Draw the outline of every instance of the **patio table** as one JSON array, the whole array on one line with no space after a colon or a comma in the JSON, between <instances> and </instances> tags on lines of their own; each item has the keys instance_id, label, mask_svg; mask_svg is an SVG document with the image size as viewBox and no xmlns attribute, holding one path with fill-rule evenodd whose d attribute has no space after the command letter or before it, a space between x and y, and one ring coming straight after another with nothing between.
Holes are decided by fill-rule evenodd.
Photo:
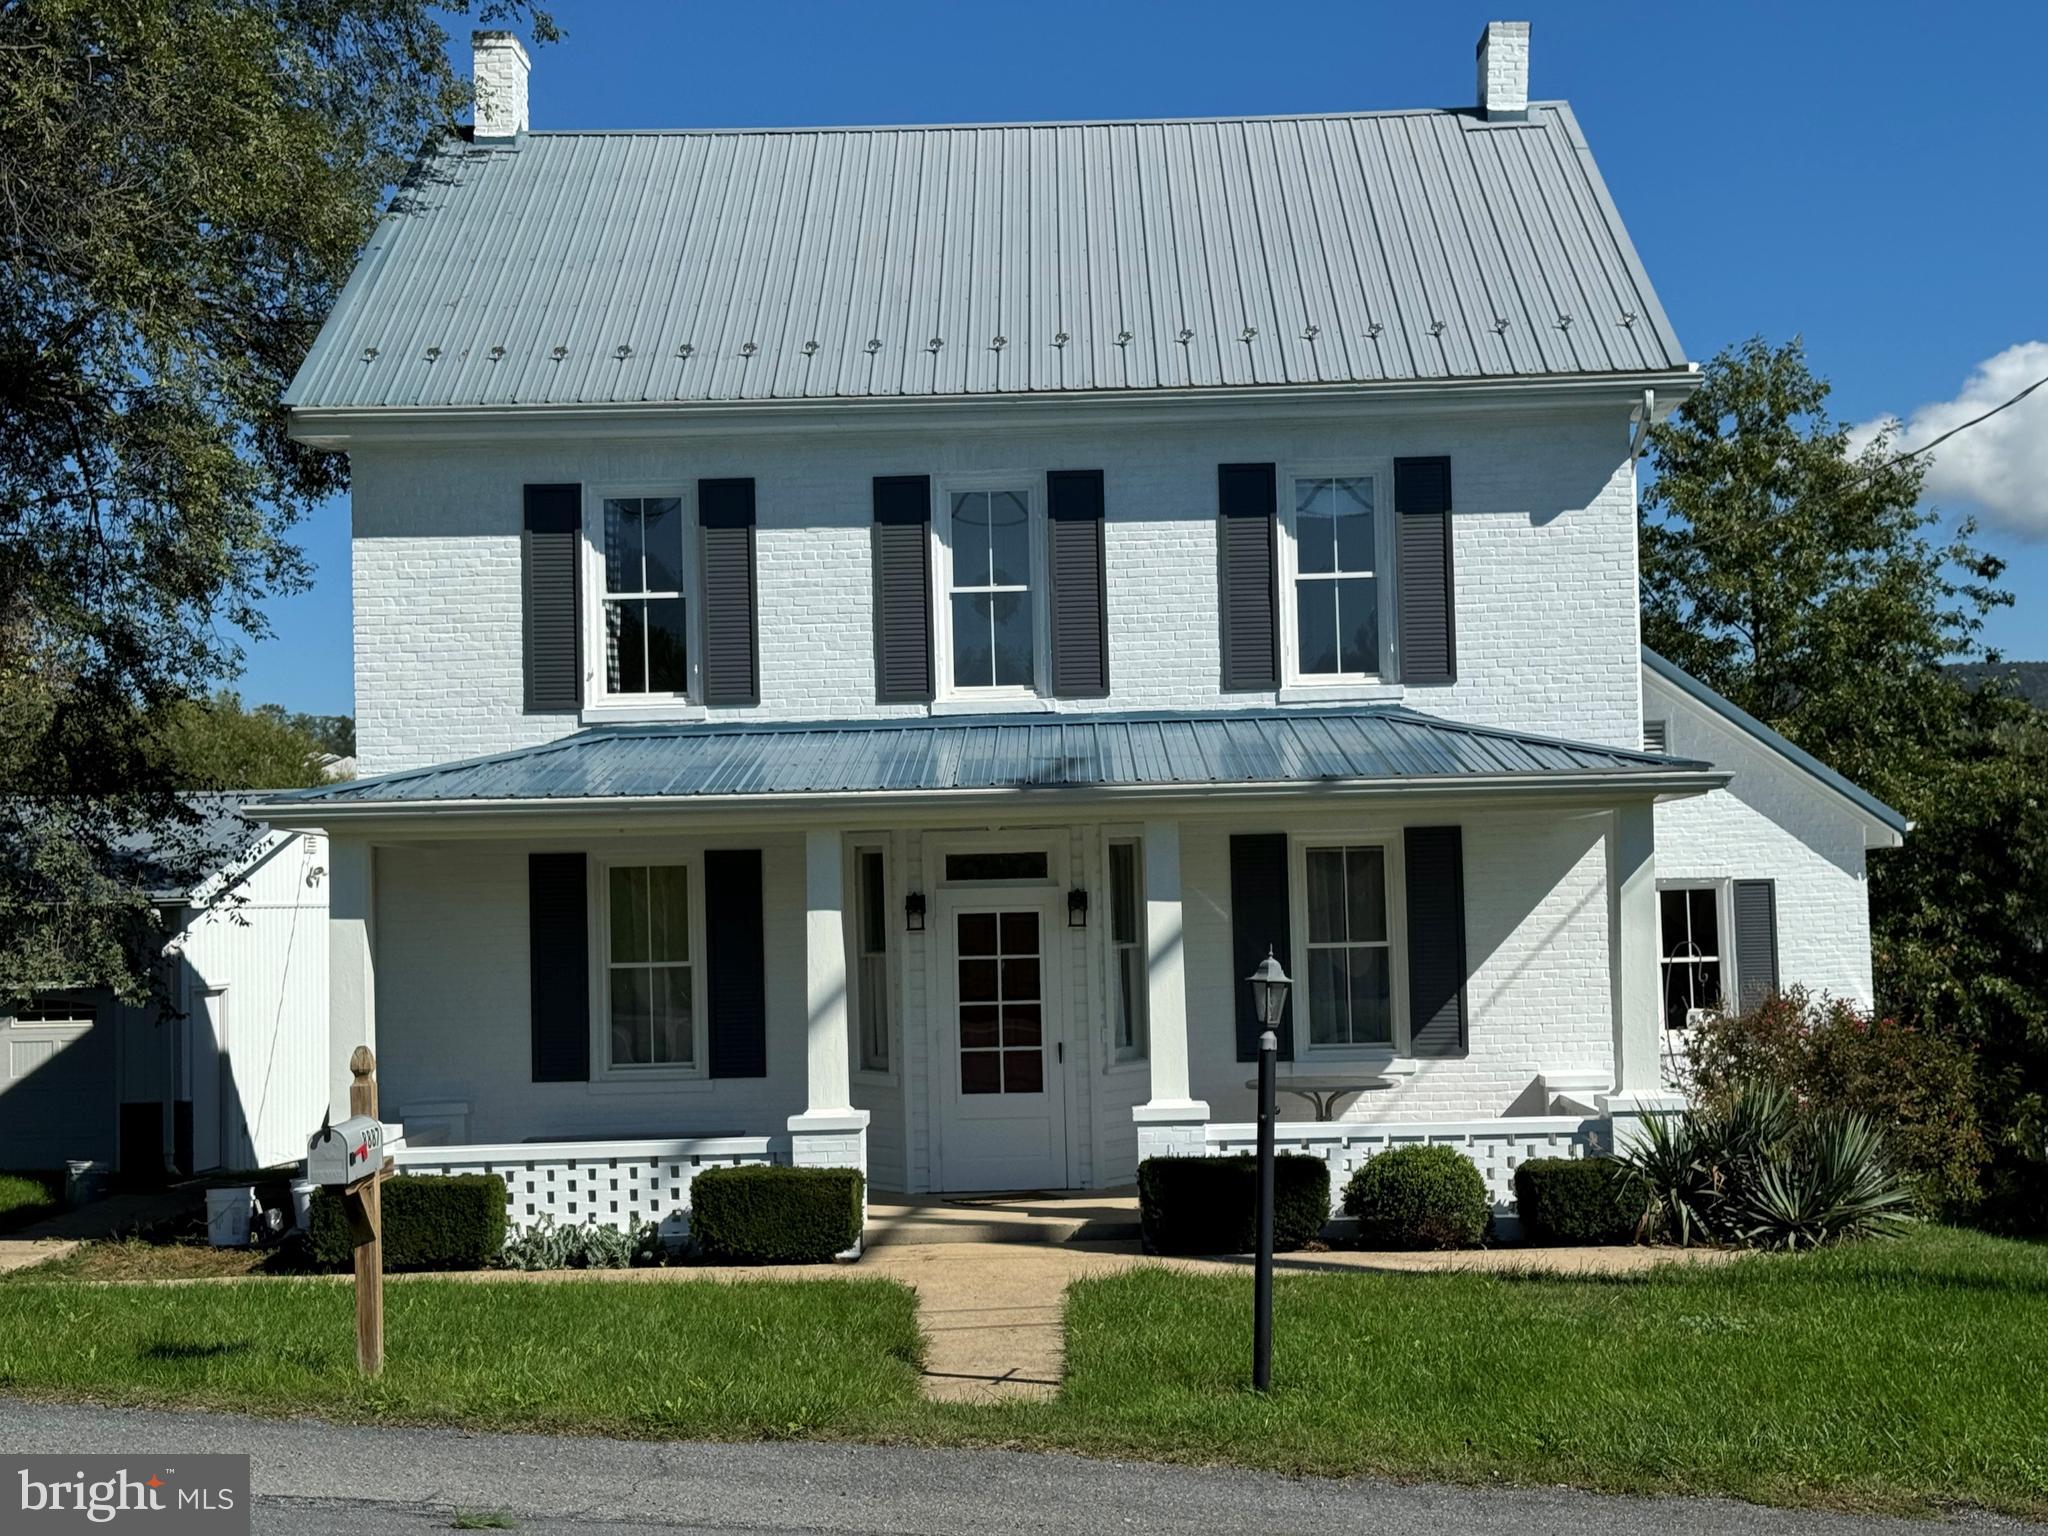
<instances>
[{"instance_id":1,"label":"patio table","mask_svg":"<svg viewBox=\"0 0 2048 1536\"><path fill-rule=\"evenodd\" d=\"M1386 1089L1394 1086L1391 1078L1377 1077L1293 1075L1277 1078L1275 1086L1278 1091L1297 1095L1309 1099L1315 1106L1317 1122L1334 1121L1336 1101L1346 1094ZM1254 1077L1246 1081L1246 1088L1257 1091L1259 1081Z\"/></svg>"}]
</instances>

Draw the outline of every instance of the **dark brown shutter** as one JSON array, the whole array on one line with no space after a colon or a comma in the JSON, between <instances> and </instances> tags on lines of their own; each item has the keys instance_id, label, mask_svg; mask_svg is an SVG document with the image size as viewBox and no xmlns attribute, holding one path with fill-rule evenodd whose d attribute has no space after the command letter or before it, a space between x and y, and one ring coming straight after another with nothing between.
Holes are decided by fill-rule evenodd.
<instances>
[{"instance_id":1,"label":"dark brown shutter","mask_svg":"<svg viewBox=\"0 0 2048 1536\"><path fill-rule=\"evenodd\" d=\"M1101 470L1052 471L1047 474L1053 693L1062 697L1103 697L1109 692L1107 648L1104 537L1104 476Z\"/></svg>"},{"instance_id":2,"label":"dark brown shutter","mask_svg":"<svg viewBox=\"0 0 2048 1536\"><path fill-rule=\"evenodd\" d=\"M1738 1009L1745 1013L1762 1004L1779 989L1774 880L1738 880L1733 883L1734 948Z\"/></svg>"},{"instance_id":3,"label":"dark brown shutter","mask_svg":"<svg viewBox=\"0 0 2048 1536\"><path fill-rule=\"evenodd\" d=\"M590 1061L587 859L583 853L530 853L529 861L529 948L532 1081L587 1081Z\"/></svg>"},{"instance_id":4,"label":"dark brown shutter","mask_svg":"<svg viewBox=\"0 0 2048 1536\"><path fill-rule=\"evenodd\" d=\"M1451 471L1448 457L1395 459L1394 494L1397 533L1395 615L1399 641L1401 682L1430 685L1452 683L1456 675L1454 578L1451 521Z\"/></svg>"},{"instance_id":5,"label":"dark brown shutter","mask_svg":"<svg viewBox=\"0 0 2048 1536\"><path fill-rule=\"evenodd\" d=\"M703 702L712 706L741 706L759 703L759 670L755 543L756 510L754 479L702 479L697 486L703 555L704 627Z\"/></svg>"},{"instance_id":6,"label":"dark brown shutter","mask_svg":"<svg viewBox=\"0 0 2048 1536\"><path fill-rule=\"evenodd\" d=\"M1275 576L1276 470L1273 464L1219 464L1219 536L1223 685L1226 690L1273 689L1279 684Z\"/></svg>"},{"instance_id":7,"label":"dark brown shutter","mask_svg":"<svg viewBox=\"0 0 2048 1536\"><path fill-rule=\"evenodd\" d=\"M1466 954L1461 828L1457 826L1407 827L1403 843L1406 875L1411 1054L1422 1058L1462 1055L1467 1048Z\"/></svg>"},{"instance_id":8,"label":"dark brown shutter","mask_svg":"<svg viewBox=\"0 0 2048 1536\"><path fill-rule=\"evenodd\" d=\"M581 486L532 484L524 486L522 555L524 708L528 712L561 712L578 710L581 700L578 552L581 536Z\"/></svg>"},{"instance_id":9,"label":"dark brown shutter","mask_svg":"<svg viewBox=\"0 0 2048 1536\"><path fill-rule=\"evenodd\" d=\"M873 482L873 571L878 702L924 702L934 698L929 564L930 480L924 476L876 477Z\"/></svg>"},{"instance_id":10,"label":"dark brown shutter","mask_svg":"<svg viewBox=\"0 0 2048 1536\"><path fill-rule=\"evenodd\" d=\"M709 1074L714 1078L761 1077L766 1075L766 1006L762 852L756 849L706 851L704 869Z\"/></svg>"},{"instance_id":11,"label":"dark brown shutter","mask_svg":"<svg viewBox=\"0 0 2048 1536\"><path fill-rule=\"evenodd\" d=\"M1234 1006L1236 1055L1239 1061L1256 1061L1263 1027L1253 1007L1248 978L1271 951L1285 966L1292 963L1288 874L1288 841L1284 833L1233 835L1230 839L1230 890L1232 933L1232 999ZM1292 1021L1293 997L1291 990L1278 1029L1279 1059L1292 1060L1294 1053Z\"/></svg>"}]
</instances>

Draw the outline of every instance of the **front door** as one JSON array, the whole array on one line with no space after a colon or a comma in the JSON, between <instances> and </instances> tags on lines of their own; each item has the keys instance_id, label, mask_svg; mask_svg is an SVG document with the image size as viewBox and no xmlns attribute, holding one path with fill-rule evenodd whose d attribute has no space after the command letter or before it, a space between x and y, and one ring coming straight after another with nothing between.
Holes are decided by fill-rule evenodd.
<instances>
[{"instance_id":1,"label":"front door","mask_svg":"<svg viewBox=\"0 0 2048 1536\"><path fill-rule=\"evenodd\" d=\"M1052 897L990 893L949 894L941 899L943 962L935 1020L941 1108L940 1187L954 1192L1064 1188L1068 1182L1064 1094L1064 1047Z\"/></svg>"}]
</instances>

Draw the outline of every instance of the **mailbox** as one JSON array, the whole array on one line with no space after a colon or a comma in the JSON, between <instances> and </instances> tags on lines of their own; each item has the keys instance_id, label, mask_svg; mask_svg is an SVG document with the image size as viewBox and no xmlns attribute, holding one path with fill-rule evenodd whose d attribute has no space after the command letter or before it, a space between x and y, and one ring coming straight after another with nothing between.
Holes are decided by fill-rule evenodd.
<instances>
[{"instance_id":1,"label":"mailbox","mask_svg":"<svg viewBox=\"0 0 2048 1536\"><path fill-rule=\"evenodd\" d=\"M361 1182L380 1170L385 1152L384 1128L375 1117L353 1116L337 1124L326 1124L309 1139L306 1163L306 1179L314 1184L331 1187L347 1187Z\"/></svg>"}]
</instances>

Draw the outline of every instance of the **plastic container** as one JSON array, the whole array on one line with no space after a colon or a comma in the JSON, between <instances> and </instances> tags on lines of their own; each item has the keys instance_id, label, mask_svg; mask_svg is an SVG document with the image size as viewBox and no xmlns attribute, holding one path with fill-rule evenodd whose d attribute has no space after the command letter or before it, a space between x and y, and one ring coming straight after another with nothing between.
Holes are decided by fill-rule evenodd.
<instances>
[{"instance_id":1,"label":"plastic container","mask_svg":"<svg viewBox=\"0 0 2048 1536\"><path fill-rule=\"evenodd\" d=\"M77 1208L94 1202L104 1197L109 1169L107 1163L88 1160L73 1160L66 1163L65 1198L68 1207Z\"/></svg>"},{"instance_id":2,"label":"plastic container","mask_svg":"<svg viewBox=\"0 0 2048 1536\"><path fill-rule=\"evenodd\" d=\"M253 1213L256 1207L255 1190L252 1185L207 1189L206 1194L207 1218L209 1242L212 1246L225 1247L247 1246L251 1240Z\"/></svg>"},{"instance_id":3,"label":"plastic container","mask_svg":"<svg viewBox=\"0 0 2048 1536\"><path fill-rule=\"evenodd\" d=\"M310 1231L311 1209L314 1191L319 1187L308 1179L297 1178L291 1181L290 1190L294 1227L300 1231Z\"/></svg>"}]
</instances>

